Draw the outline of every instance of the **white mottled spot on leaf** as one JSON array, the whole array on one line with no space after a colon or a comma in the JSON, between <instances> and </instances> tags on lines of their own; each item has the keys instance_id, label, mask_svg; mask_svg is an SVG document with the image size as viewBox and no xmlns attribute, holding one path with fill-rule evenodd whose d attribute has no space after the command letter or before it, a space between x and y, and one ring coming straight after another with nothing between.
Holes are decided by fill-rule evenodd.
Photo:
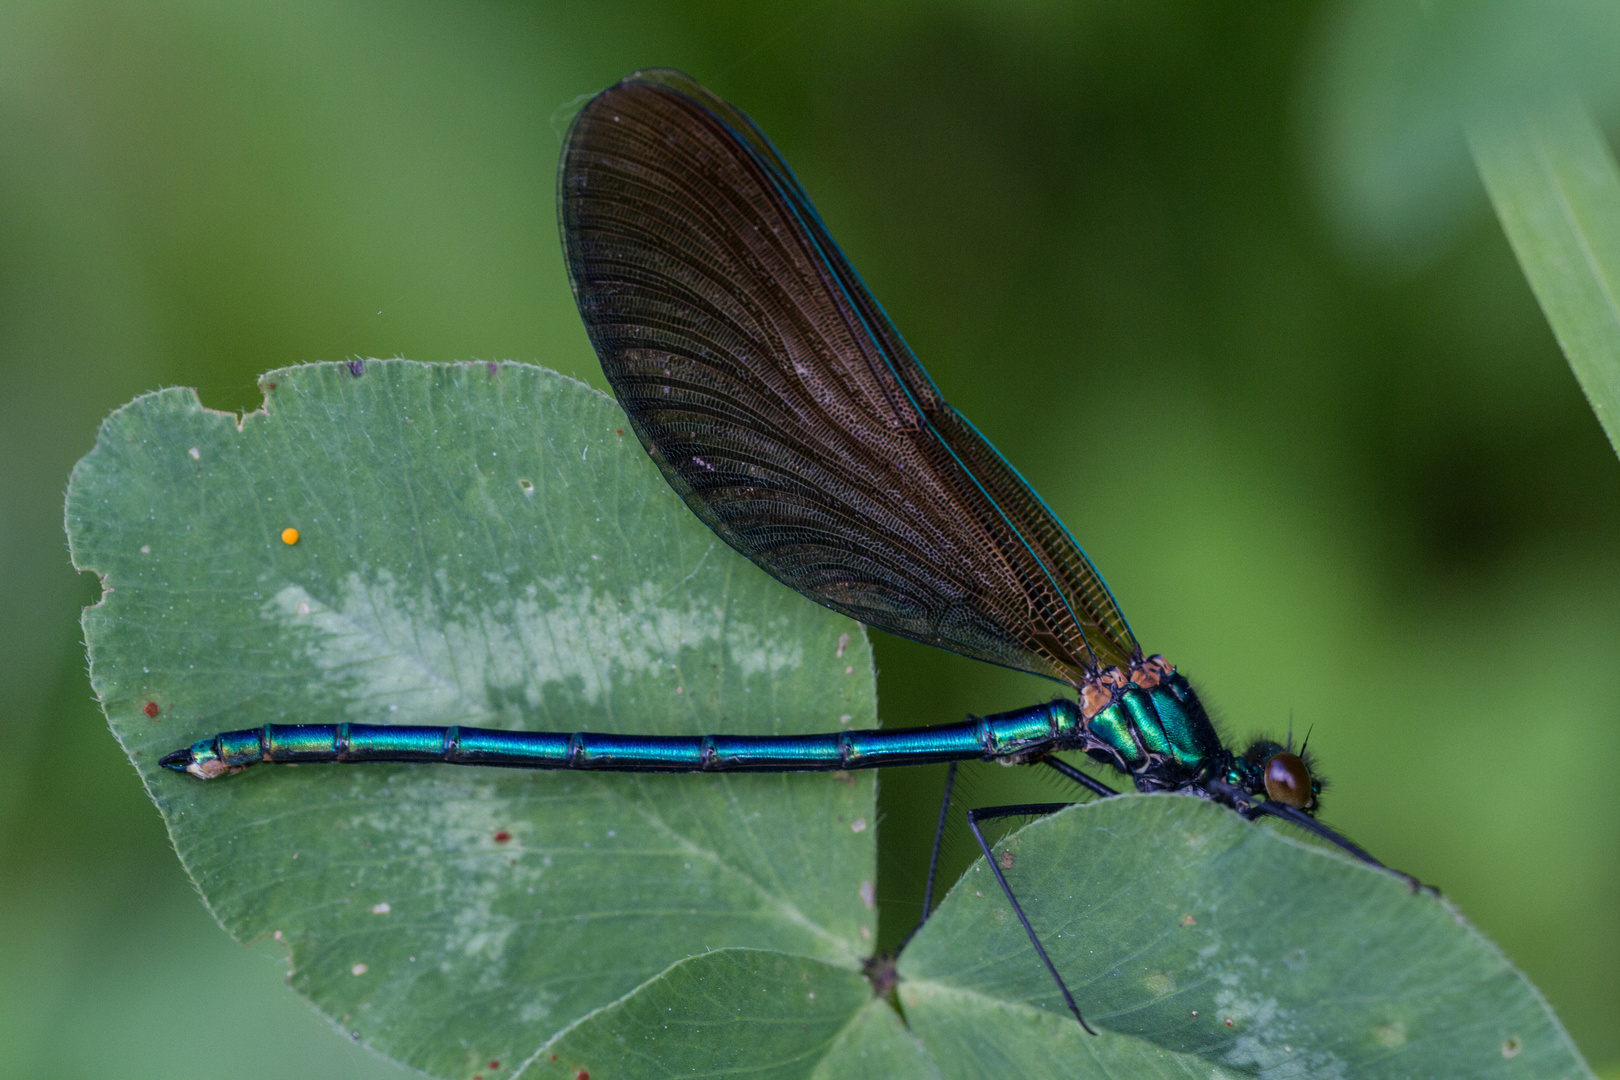
<instances>
[{"instance_id":1,"label":"white mottled spot on leaf","mask_svg":"<svg viewBox=\"0 0 1620 1080\"><path fill-rule=\"evenodd\" d=\"M617 685L677 664L682 650L723 643L726 657L741 676L774 676L803 665L803 643L772 628L723 618L723 612L652 581L636 585L625 596L599 590L577 578L544 580L480 605L445 580L411 593L386 569L366 574L351 571L330 603L293 584L283 587L263 607L268 619L303 616L304 648L329 690L332 681L347 685L350 715L371 716L386 702L407 706L415 723L489 723L513 704L538 708L548 687L558 684L588 705L601 705Z\"/></svg>"},{"instance_id":2,"label":"white mottled spot on leaf","mask_svg":"<svg viewBox=\"0 0 1620 1080\"><path fill-rule=\"evenodd\" d=\"M804 662L802 642L785 638L780 634L745 623L735 623L727 627L725 642L728 654L744 676L760 674L775 676L785 670L800 668Z\"/></svg>"}]
</instances>

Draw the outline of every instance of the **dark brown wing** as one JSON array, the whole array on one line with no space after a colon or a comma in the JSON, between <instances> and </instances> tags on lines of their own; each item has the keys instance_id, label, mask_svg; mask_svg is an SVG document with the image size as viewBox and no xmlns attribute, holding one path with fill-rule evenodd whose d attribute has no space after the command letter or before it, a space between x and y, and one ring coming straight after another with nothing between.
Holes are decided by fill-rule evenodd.
<instances>
[{"instance_id":1,"label":"dark brown wing","mask_svg":"<svg viewBox=\"0 0 1620 1080\"><path fill-rule=\"evenodd\" d=\"M575 297L593 344L634 429L674 489L718 535L778 579L816 601L879 629L980 659L1077 684L1089 669L1127 663L1141 652L1103 581L1057 518L984 438L948 405L836 246L786 164L748 118L679 72L651 71L631 76L586 104L569 133L560 175L560 222Z\"/></svg>"}]
</instances>

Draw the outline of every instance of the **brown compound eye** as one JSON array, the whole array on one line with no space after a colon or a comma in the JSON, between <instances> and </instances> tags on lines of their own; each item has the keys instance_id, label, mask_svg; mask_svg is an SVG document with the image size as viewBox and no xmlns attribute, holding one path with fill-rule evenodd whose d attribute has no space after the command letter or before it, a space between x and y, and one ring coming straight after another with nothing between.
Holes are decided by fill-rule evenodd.
<instances>
[{"instance_id":1,"label":"brown compound eye","mask_svg":"<svg viewBox=\"0 0 1620 1080\"><path fill-rule=\"evenodd\" d=\"M1264 771L1264 783L1267 795L1272 800L1299 809L1308 809L1315 801L1309 770L1299 756L1286 752L1273 755L1267 762Z\"/></svg>"}]
</instances>

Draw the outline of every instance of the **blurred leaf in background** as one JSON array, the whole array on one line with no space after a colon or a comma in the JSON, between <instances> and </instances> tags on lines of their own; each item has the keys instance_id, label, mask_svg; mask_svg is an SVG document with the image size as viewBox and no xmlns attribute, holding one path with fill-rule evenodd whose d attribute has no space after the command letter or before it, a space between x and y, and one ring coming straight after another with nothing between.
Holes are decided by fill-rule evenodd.
<instances>
[{"instance_id":1,"label":"blurred leaf in background","mask_svg":"<svg viewBox=\"0 0 1620 1080\"><path fill-rule=\"evenodd\" d=\"M1469 122L1470 145L1505 231L1552 328L1612 446L1620 452L1620 168L1581 98L1571 93L1555 93L1526 102L1517 109L1475 118Z\"/></svg>"},{"instance_id":2,"label":"blurred leaf in background","mask_svg":"<svg viewBox=\"0 0 1620 1080\"><path fill-rule=\"evenodd\" d=\"M1620 557L1620 472L1472 175L1460 134L1411 112L1376 60L1375 5L824 4L784 13L756 4L141 3L0 3L0 583L11 615L1 630L0 794L0 1072L21 1076L216 1076L217 1061L173 1055L173 1036L242 1015L275 1016L286 1032L236 1055L233 1076L354 1076L377 1066L312 1017L274 978L273 952L240 950L213 926L183 878L151 808L88 695L76 613L98 590L69 571L60 526L62 485L109 409L156 385L195 385L211 407L252 407L258 371L354 355L536 360L603 385L566 288L551 209L563 107L640 66L682 66L748 111L777 140L843 245L947 394L1018 465L1088 547L1146 644L1186 670L1234 734L1309 725L1331 780L1326 817L1391 862L1439 884L1540 985L1593 1063L1620 1063L1620 791ZM933 723L1039 701L1052 687L891 640L876 641L885 723ZM914 920L940 774L916 769L881 778L880 937L892 945ZM1338 189L1401 195L1410 177L1378 165L1369 184L1324 147L1382 145L1373 134L1411 131L1392 143L1439 187L1404 211ZM1522 8L1457 5L1440 13L1490 41L1524 37ZM1602 51L1603 9L1560 6L1572 71ZM1046 796L993 769L964 781L977 801ZM1596 63L1583 89L1596 100L1609 75ZM1357 226L1354 202L1385 208Z\"/></svg>"},{"instance_id":3,"label":"blurred leaf in background","mask_svg":"<svg viewBox=\"0 0 1620 1080\"><path fill-rule=\"evenodd\" d=\"M1422 261L1445 251L1481 213L1480 190L1463 129L1469 117L1493 116L1545 97L1552 86L1572 89L1607 118L1620 117L1620 6L1601 0L1557 0L1548 4L1515 0L1429 0L1423 3L1344 3L1321 23L1304 117L1307 138L1322 162L1320 175L1332 221L1347 252L1384 262Z\"/></svg>"}]
</instances>

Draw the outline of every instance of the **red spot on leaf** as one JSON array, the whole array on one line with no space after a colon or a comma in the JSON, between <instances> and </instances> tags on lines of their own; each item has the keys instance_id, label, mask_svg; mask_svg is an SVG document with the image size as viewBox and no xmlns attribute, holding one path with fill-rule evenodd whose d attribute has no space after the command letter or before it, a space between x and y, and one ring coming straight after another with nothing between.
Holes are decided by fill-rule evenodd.
<instances>
[{"instance_id":1,"label":"red spot on leaf","mask_svg":"<svg viewBox=\"0 0 1620 1080\"><path fill-rule=\"evenodd\" d=\"M590 1080L590 1074L586 1069L580 1068L575 1074L574 1080Z\"/></svg>"},{"instance_id":2,"label":"red spot on leaf","mask_svg":"<svg viewBox=\"0 0 1620 1080\"><path fill-rule=\"evenodd\" d=\"M497 1060L491 1060L489 1063L489 1069L494 1070L499 1069L501 1063Z\"/></svg>"},{"instance_id":3,"label":"red spot on leaf","mask_svg":"<svg viewBox=\"0 0 1620 1080\"><path fill-rule=\"evenodd\" d=\"M508 831L503 829L498 831L494 834L493 838L496 843L504 844L511 840L511 835Z\"/></svg>"},{"instance_id":4,"label":"red spot on leaf","mask_svg":"<svg viewBox=\"0 0 1620 1080\"><path fill-rule=\"evenodd\" d=\"M160 712L160 706L154 701L149 700L144 706L142 710L146 716L153 719L157 718Z\"/></svg>"},{"instance_id":5,"label":"red spot on leaf","mask_svg":"<svg viewBox=\"0 0 1620 1080\"><path fill-rule=\"evenodd\" d=\"M622 428L615 430L615 434L622 437L623 432Z\"/></svg>"}]
</instances>

